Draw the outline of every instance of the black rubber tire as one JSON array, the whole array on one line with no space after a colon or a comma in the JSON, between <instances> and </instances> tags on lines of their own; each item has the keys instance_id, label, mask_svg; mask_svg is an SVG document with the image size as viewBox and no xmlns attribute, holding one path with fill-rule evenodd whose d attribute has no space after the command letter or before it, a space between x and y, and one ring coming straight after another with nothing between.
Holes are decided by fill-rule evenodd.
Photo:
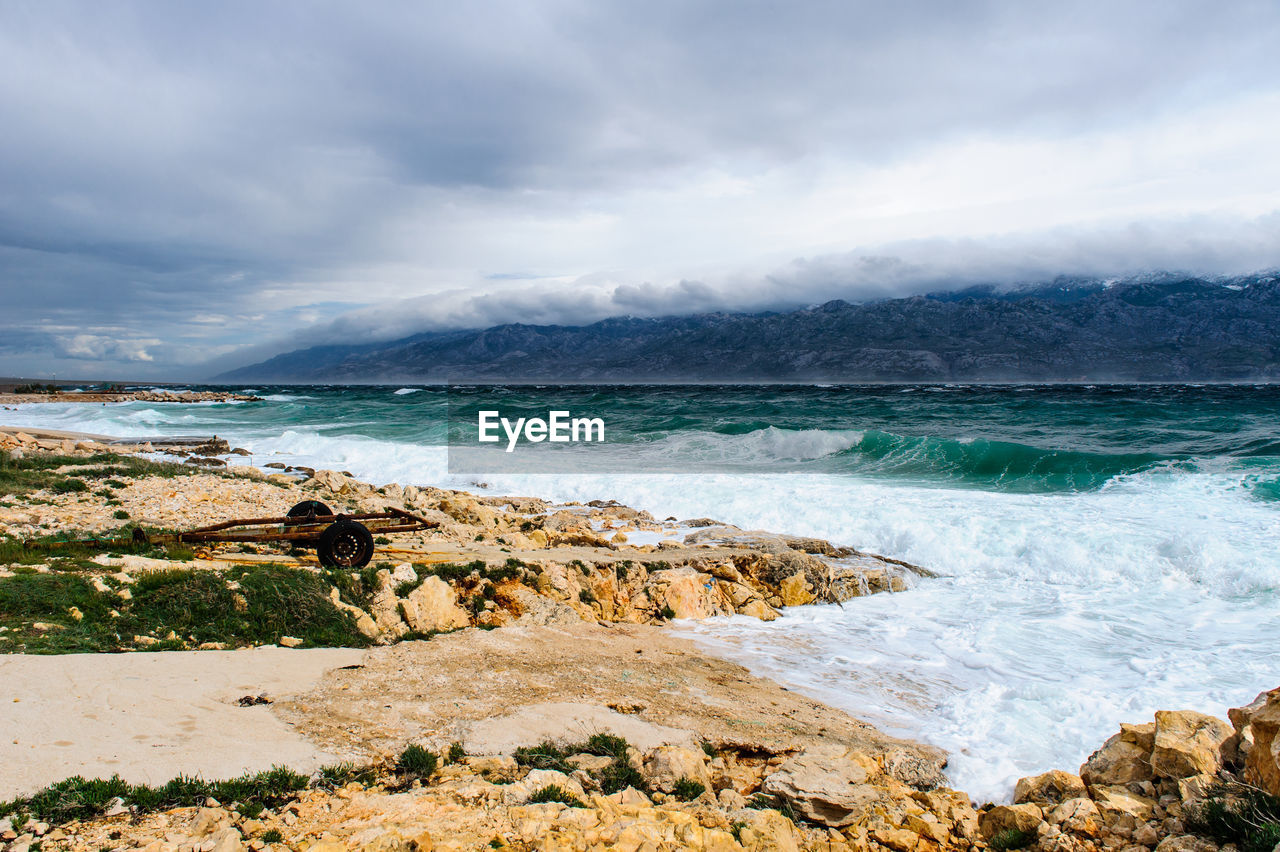
<instances>
[{"instance_id":1,"label":"black rubber tire","mask_svg":"<svg viewBox=\"0 0 1280 852\"><path fill-rule=\"evenodd\" d=\"M372 533L363 525L354 521L343 519L328 526L321 534L317 543L317 555L321 564L327 567L354 568L362 568L371 562L374 551L374 543Z\"/></svg>"},{"instance_id":2,"label":"black rubber tire","mask_svg":"<svg viewBox=\"0 0 1280 852\"><path fill-rule=\"evenodd\" d=\"M313 522L316 517L328 517L334 514L331 508L322 502L314 500L306 500L298 503L288 511L287 517L294 520L285 521L286 526L293 526Z\"/></svg>"}]
</instances>

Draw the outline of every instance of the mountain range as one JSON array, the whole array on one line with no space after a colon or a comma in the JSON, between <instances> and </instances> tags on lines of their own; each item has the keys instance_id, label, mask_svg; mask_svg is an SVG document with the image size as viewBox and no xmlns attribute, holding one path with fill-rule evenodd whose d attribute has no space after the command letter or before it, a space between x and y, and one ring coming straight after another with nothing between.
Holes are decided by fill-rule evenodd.
<instances>
[{"instance_id":1,"label":"mountain range","mask_svg":"<svg viewBox=\"0 0 1280 852\"><path fill-rule=\"evenodd\" d=\"M1164 274L1117 280L1062 279L1010 289L987 286L856 304L838 300L793 311L746 314L721 313L655 318L614 318L579 326L507 324L476 330L426 332L390 342L317 346L296 350L214 377L220 382L333 383L402 382L835 382L1066 381L1280 381L1280 271L1213 279Z\"/></svg>"}]
</instances>

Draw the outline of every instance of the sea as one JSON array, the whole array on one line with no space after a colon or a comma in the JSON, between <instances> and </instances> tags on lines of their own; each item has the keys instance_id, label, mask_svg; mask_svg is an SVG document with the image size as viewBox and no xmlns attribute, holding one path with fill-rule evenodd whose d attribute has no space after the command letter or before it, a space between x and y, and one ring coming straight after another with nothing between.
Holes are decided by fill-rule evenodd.
<instances>
[{"instance_id":1,"label":"sea","mask_svg":"<svg viewBox=\"0 0 1280 852\"><path fill-rule=\"evenodd\" d=\"M1243 385L1026 385L423 387L394 385L251 387L263 402L191 404L31 404L0 412L2 423L133 437L216 434L254 453L245 461L343 469L366 481L451 487L489 494L521 494L561 501L611 499L666 517L707 517L749 528L811 536L923 565L938 576L915 578L907 591L791 609L771 624L744 617L676 622L673 629L712 651L896 734L932 743L949 752L950 783L981 801L1007 801L1017 778L1055 768L1074 770L1123 722L1149 721L1157 709L1194 709L1220 716L1280 683L1280 387ZM479 474L452 467L448 444L469 441L469 413L488 408L530 411L561 409L601 418L609 431L587 467L570 464L568 455L547 454L532 473L493 467Z\"/></svg>"}]
</instances>

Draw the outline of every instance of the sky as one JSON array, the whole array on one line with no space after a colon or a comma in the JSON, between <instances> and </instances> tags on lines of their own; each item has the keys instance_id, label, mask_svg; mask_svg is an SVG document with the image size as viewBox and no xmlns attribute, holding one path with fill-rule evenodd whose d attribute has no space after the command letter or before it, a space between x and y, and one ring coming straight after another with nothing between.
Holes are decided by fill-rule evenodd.
<instances>
[{"instance_id":1,"label":"sky","mask_svg":"<svg viewBox=\"0 0 1280 852\"><path fill-rule=\"evenodd\" d=\"M302 345L391 339L420 331L519 322L582 323L613 316L791 308L838 298L856 301L988 283L1013 285L1062 275L1117 276L1160 270L1229 275L1280 267L1280 4L1272 2L780 2L683 0L544 2L37 2L0 3L0 376L192 380Z\"/></svg>"}]
</instances>

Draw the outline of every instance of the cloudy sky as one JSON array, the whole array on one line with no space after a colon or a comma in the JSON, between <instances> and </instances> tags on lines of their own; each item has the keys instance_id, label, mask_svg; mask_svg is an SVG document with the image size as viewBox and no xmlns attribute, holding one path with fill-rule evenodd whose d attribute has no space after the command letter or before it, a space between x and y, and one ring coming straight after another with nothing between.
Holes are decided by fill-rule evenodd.
<instances>
[{"instance_id":1,"label":"cloudy sky","mask_svg":"<svg viewBox=\"0 0 1280 852\"><path fill-rule=\"evenodd\" d=\"M0 3L0 374L189 379L306 343L389 338L431 328L794 306L840 297L858 300L982 282L1009 283L1066 274L1119 275L1158 268L1227 274L1280 266L1280 8L1273 2L776 2L683 0L543 2L41 2Z\"/></svg>"}]
</instances>

